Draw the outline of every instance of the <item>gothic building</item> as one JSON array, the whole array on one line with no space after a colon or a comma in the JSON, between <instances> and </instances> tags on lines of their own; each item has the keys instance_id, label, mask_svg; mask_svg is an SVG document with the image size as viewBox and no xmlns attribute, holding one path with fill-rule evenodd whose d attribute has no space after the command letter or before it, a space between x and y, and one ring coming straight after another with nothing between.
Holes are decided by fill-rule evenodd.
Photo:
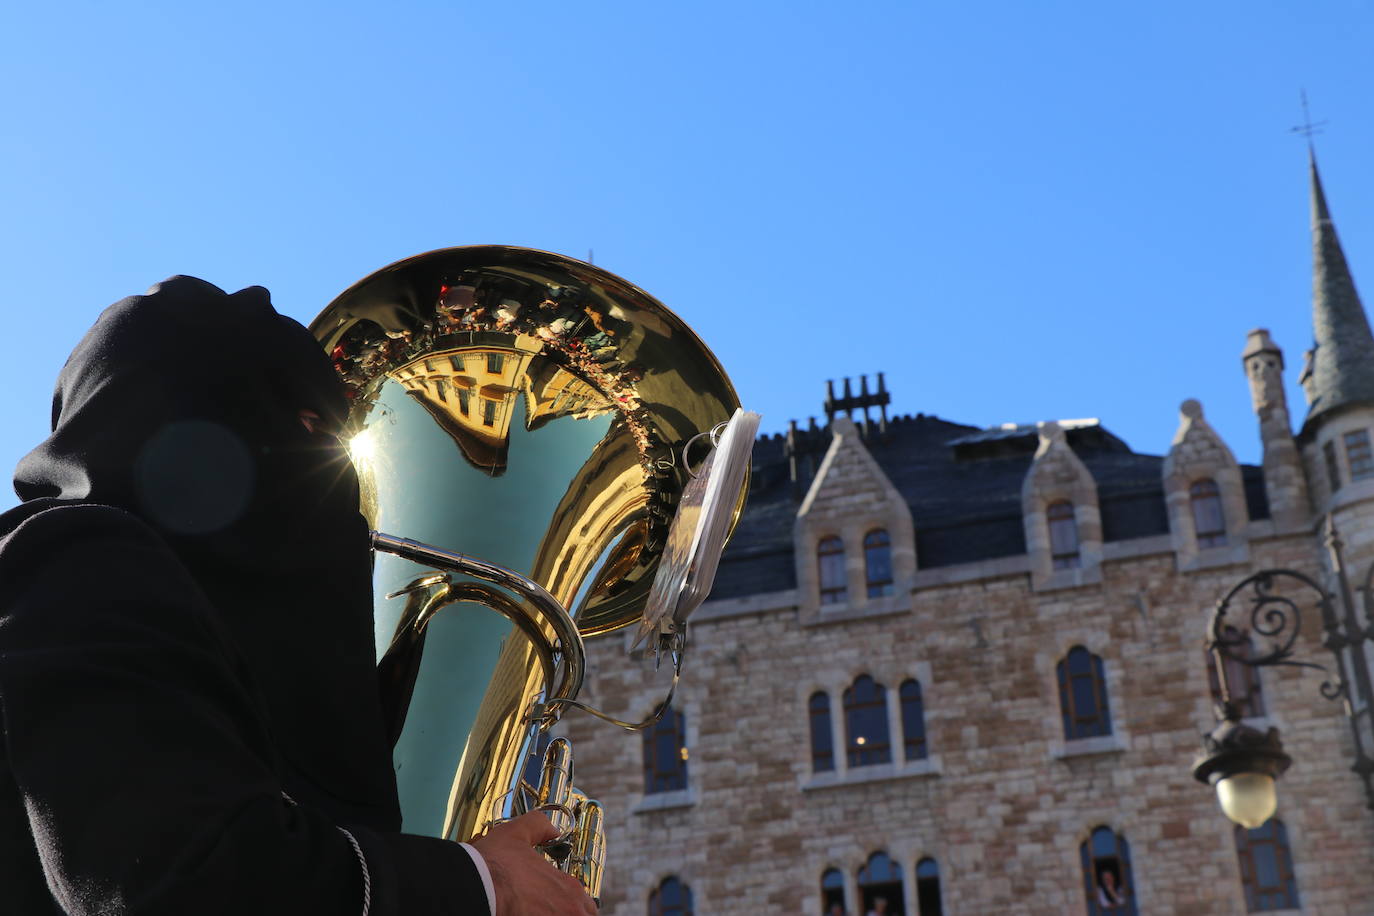
<instances>
[{"instance_id":1,"label":"gothic building","mask_svg":"<svg viewBox=\"0 0 1374 916\"><path fill-rule=\"evenodd\" d=\"M1194 399L1181 404L1177 433L1167 456L1136 454L1095 419L980 429L921 414L887 419L887 391L828 399L827 425L762 437L754 449L753 490L709 600L694 616L684 681L670 715L640 738L570 714L561 729L576 742L580 779L607 807L609 848L604 914L711 914L1107 914L1374 913L1374 827L1342 707L1321 697L1319 674L1294 667L1233 671L1230 686L1252 724L1278 726L1295 763L1279 783L1279 812L1262 827L1246 831L1223 818L1213 793L1190 776L1201 733L1213 727L1217 676L1203 649L1210 610L1232 585L1261 568L1288 568L1331 583L1330 528L1339 532L1352 577L1374 564L1374 340L1330 218L1314 160L1311 164L1315 346L1300 374L1309 407L1295 434L1284 394L1282 353L1265 330L1250 331L1241 358L1264 448L1261 467L1239 465ZM589 699L624 719L644 717L661 697L667 676L625 662L628 640L614 637L590 643ZM1303 658L1326 662L1317 621L1306 621L1298 646Z\"/></svg>"}]
</instances>

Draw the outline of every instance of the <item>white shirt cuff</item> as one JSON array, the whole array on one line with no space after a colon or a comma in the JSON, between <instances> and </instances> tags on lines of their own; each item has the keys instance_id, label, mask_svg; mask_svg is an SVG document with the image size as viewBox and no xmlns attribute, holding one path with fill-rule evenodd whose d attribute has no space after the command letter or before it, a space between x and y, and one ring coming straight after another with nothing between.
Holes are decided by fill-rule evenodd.
<instances>
[{"instance_id":1,"label":"white shirt cuff","mask_svg":"<svg viewBox=\"0 0 1374 916\"><path fill-rule=\"evenodd\" d=\"M489 869L481 853L474 847L466 843L457 844L467 851L480 875L487 899L489 913L495 916L496 910L496 903L494 887Z\"/></svg>"}]
</instances>

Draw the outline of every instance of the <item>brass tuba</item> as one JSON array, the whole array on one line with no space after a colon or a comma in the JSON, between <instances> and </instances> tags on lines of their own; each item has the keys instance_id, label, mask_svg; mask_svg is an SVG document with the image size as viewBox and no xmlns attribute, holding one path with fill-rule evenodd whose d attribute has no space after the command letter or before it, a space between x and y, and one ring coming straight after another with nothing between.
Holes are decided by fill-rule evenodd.
<instances>
[{"instance_id":1,"label":"brass tuba","mask_svg":"<svg viewBox=\"0 0 1374 916\"><path fill-rule=\"evenodd\" d=\"M573 786L571 749L559 738L526 771L538 737L574 702L586 667L582 639L612 632L641 619L687 474L683 453L689 443L729 418L739 405L734 390L712 353L678 317L643 291L598 267L556 254L506 246L476 246L433 251L384 267L343 292L311 325L348 388L353 405L344 432L361 484L363 511L373 529L376 638L384 702L390 721L405 830L465 841L496 820L542 806L566 832L547 852L598 897L603 849L599 806ZM747 480L735 503L734 520L742 509Z\"/></svg>"}]
</instances>

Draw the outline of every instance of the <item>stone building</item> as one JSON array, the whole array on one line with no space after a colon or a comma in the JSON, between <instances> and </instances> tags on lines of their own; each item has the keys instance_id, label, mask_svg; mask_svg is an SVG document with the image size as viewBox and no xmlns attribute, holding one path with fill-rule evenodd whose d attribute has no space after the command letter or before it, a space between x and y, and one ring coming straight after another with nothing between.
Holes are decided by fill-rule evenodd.
<instances>
[{"instance_id":1,"label":"stone building","mask_svg":"<svg viewBox=\"0 0 1374 916\"><path fill-rule=\"evenodd\" d=\"M1315 347L1300 376L1310 405L1295 435L1282 385L1283 355L1264 329L1250 332L1241 355L1264 449L1261 467L1240 466L1194 399L1182 403L1177 433L1167 456L1138 455L1094 419L979 429L920 414L887 420L885 392L828 400L827 425L762 437L755 445L752 493L709 600L694 616L684 681L671 714L642 740L571 714L560 728L575 740L580 781L606 805L610 847L603 914L821 914L838 902L847 914L865 914L884 896L890 913L943 914L1374 914L1374 816L1352 766L1354 743L1340 704L1322 698L1318 672L1272 667L1231 681L1253 723L1278 726L1295 763L1279 783L1279 813L1255 832L1232 826L1189 768L1214 720L1211 666L1203 650L1210 609L1234 584L1262 568L1293 568L1331 585L1333 571L1323 532L1335 525L1353 576L1374 562L1374 343L1312 164ZM663 694L667 674L625 662L628 639L613 637L590 644L589 699L621 718L646 716ZM1299 643L1300 657L1326 663L1318 622L1307 616Z\"/></svg>"}]
</instances>

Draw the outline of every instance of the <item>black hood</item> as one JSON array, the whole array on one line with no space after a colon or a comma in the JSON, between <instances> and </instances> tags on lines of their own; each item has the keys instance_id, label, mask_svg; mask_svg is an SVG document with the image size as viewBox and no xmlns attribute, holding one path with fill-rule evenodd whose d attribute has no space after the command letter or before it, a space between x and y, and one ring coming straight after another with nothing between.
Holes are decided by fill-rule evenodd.
<instances>
[{"instance_id":1,"label":"black hood","mask_svg":"<svg viewBox=\"0 0 1374 916\"><path fill-rule=\"evenodd\" d=\"M303 408L317 412L326 430L339 428L348 410L342 387L319 344L302 325L273 311L267 290L254 286L231 295L202 280L177 276L108 308L78 345L60 374L54 398L51 436L20 462L14 479L23 514L71 503L93 503L126 509L156 530L193 575L232 633L266 709L287 770L282 779L294 796L380 826L396 818L394 781L376 693L368 532L358 508L357 479L342 447L333 436L306 431L298 415Z\"/></svg>"}]
</instances>

